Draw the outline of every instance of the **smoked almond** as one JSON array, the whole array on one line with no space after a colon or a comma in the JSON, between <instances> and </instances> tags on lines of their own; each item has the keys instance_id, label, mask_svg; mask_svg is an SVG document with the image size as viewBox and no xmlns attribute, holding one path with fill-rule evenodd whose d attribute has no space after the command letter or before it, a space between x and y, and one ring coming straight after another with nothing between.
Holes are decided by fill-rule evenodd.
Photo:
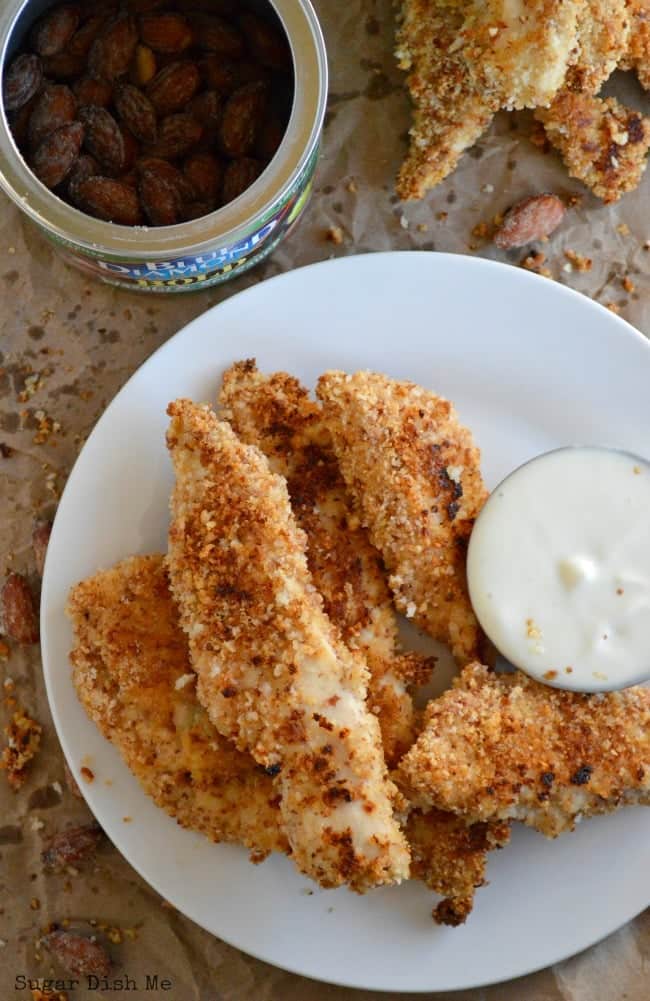
<instances>
[{"instance_id":1,"label":"smoked almond","mask_svg":"<svg viewBox=\"0 0 650 1001\"><path fill-rule=\"evenodd\" d=\"M35 174L47 188L52 189L64 181L74 164L79 154L84 137L84 127L81 122L75 121L60 127L45 137L34 154L32 165Z\"/></svg>"},{"instance_id":2,"label":"smoked almond","mask_svg":"<svg viewBox=\"0 0 650 1001\"><path fill-rule=\"evenodd\" d=\"M40 88L43 78L43 69L41 60L37 55L25 53L15 58L10 65L4 77L3 92L4 108L9 111L14 111L23 107L34 97Z\"/></svg>"},{"instance_id":3,"label":"smoked almond","mask_svg":"<svg viewBox=\"0 0 650 1001\"><path fill-rule=\"evenodd\" d=\"M39 627L36 606L30 587L25 577L20 573L12 572L7 577L0 593L0 606L4 633L17 643L23 645L28 645L38 642L39 636Z\"/></svg>"},{"instance_id":4,"label":"smoked almond","mask_svg":"<svg viewBox=\"0 0 650 1001\"><path fill-rule=\"evenodd\" d=\"M112 173L119 173L125 168L125 145L122 133L117 122L107 109L97 106L88 106L80 109L79 118L85 127L85 146L89 153Z\"/></svg>"},{"instance_id":5,"label":"smoked almond","mask_svg":"<svg viewBox=\"0 0 650 1001\"><path fill-rule=\"evenodd\" d=\"M200 74L196 64L189 62L173 62L159 71L149 84L146 91L148 98L156 112L160 116L165 116L178 111L186 105L194 95L200 86Z\"/></svg>"},{"instance_id":6,"label":"smoked almond","mask_svg":"<svg viewBox=\"0 0 650 1001\"><path fill-rule=\"evenodd\" d=\"M149 98L140 90L131 84L124 83L117 86L115 92L115 105L117 113L124 124L137 139L146 144L151 144L155 142L157 137L157 126L156 111Z\"/></svg>"},{"instance_id":7,"label":"smoked almond","mask_svg":"<svg viewBox=\"0 0 650 1001\"><path fill-rule=\"evenodd\" d=\"M58 128L73 121L77 110L77 103L75 97L69 87L63 84L48 84L42 90L37 99L29 121L28 134L28 140L31 148L35 150L46 136Z\"/></svg>"},{"instance_id":8,"label":"smoked almond","mask_svg":"<svg viewBox=\"0 0 650 1001\"><path fill-rule=\"evenodd\" d=\"M139 19L141 41L155 52L176 54L182 52L192 44L193 38L192 30L184 15L172 12L154 13L142 15Z\"/></svg>"},{"instance_id":9,"label":"smoked almond","mask_svg":"<svg viewBox=\"0 0 650 1001\"><path fill-rule=\"evenodd\" d=\"M84 211L102 220L128 226L139 225L143 220L137 193L132 187L116 179L99 176L89 178L77 185L76 190L77 205Z\"/></svg>"},{"instance_id":10,"label":"smoked almond","mask_svg":"<svg viewBox=\"0 0 650 1001\"><path fill-rule=\"evenodd\" d=\"M521 247L550 235L560 224L566 212L566 206L556 194L542 193L520 201L507 212L501 225L494 236L494 243L501 249Z\"/></svg>"},{"instance_id":11,"label":"smoked almond","mask_svg":"<svg viewBox=\"0 0 650 1001\"><path fill-rule=\"evenodd\" d=\"M79 107L93 105L101 107L108 107L112 101L113 93L113 85L108 81L87 75L74 82L73 88Z\"/></svg>"},{"instance_id":12,"label":"smoked almond","mask_svg":"<svg viewBox=\"0 0 650 1001\"><path fill-rule=\"evenodd\" d=\"M149 155L166 159L172 159L186 155L202 138L204 130L200 123L187 114L177 114L168 116L159 123L157 142L148 149Z\"/></svg>"},{"instance_id":13,"label":"smoked almond","mask_svg":"<svg viewBox=\"0 0 650 1001\"><path fill-rule=\"evenodd\" d=\"M176 187L165 179L161 174L146 170L141 174L138 186L138 191L142 207L149 223L155 226L164 226L173 225L180 221L183 207L183 201Z\"/></svg>"},{"instance_id":14,"label":"smoked almond","mask_svg":"<svg viewBox=\"0 0 650 1001\"><path fill-rule=\"evenodd\" d=\"M135 21L132 17L127 16L118 18L110 23L105 32L96 38L90 50L88 62L88 68L91 75L111 81L125 75L128 71L138 43L138 33Z\"/></svg>"},{"instance_id":15,"label":"smoked almond","mask_svg":"<svg viewBox=\"0 0 650 1001\"><path fill-rule=\"evenodd\" d=\"M268 91L266 85L260 82L247 84L237 89L228 99L225 105L220 127L219 136L222 149L229 157L243 157L252 150L263 119L267 103Z\"/></svg>"},{"instance_id":16,"label":"smoked almond","mask_svg":"<svg viewBox=\"0 0 650 1001\"><path fill-rule=\"evenodd\" d=\"M230 202L244 192L257 178L261 174L264 165L255 159L248 157L243 157L233 160L228 164L224 172L222 195L223 204Z\"/></svg>"},{"instance_id":17,"label":"smoked almond","mask_svg":"<svg viewBox=\"0 0 650 1001\"><path fill-rule=\"evenodd\" d=\"M71 39L79 25L80 15L78 7L69 4L65 4L51 9L38 20L30 33L31 44L38 55L45 56L53 56L62 51Z\"/></svg>"}]
</instances>

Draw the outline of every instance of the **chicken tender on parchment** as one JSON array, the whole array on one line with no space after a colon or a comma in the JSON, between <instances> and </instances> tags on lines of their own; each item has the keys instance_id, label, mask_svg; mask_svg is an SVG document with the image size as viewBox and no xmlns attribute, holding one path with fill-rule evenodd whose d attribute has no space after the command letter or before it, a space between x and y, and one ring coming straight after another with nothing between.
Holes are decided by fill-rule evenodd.
<instances>
[{"instance_id":1,"label":"chicken tender on parchment","mask_svg":"<svg viewBox=\"0 0 650 1001\"><path fill-rule=\"evenodd\" d=\"M550 142L560 153L570 175L581 181L606 203L617 201L625 193L637 187L645 169L650 141L650 118L626 107L612 97L604 99L585 93L573 93L565 91L546 109L539 109L535 116L542 124Z\"/></svg>"},{"instance_id":2,"label":"chicken tender on parchment","mask_svg":"<svg viewBox=\"0 0 650 1001\"><path fill-rule=\"evenodd\" d=\"M399 798L386 773L378 722L365 705L368 670L360 653L349 651L325 613L307 567L304 533L295 524L284 479L272 473L262 452L239 441L229 424L218 420L210 409L181 399L169 405L168 443L177 479L172 493L168 560L172 589L189 642L193 666L199 676L198 695L218 729L279 778L283 824L298 868L324 886L347 884L359 891L409 877L409 852L393 811Z\"/></svg>"},{"instance_id":3,"label":"chicken tender on parchment","mask_svg":"<svg viewBox=\"0 0 650 1001\"><path fill-rule=\"evenodd\" d=\"M330 435L323 421L321 409L298 380L282 371L263 376L252 359L234 364L225 372L219 399L221 417L229 422L241 440L258 447L267 457L272 471L285 477L294 514L307 539L307 561L315 586L322 596L327 615L340 630L345 644L364 653L369 667L368 706L379 720L387 765L394 765L415 740L415 714L408 683L428 681L432 664L414 654L398 655L397 624L380 556L359 523L336 460Z\"/></svg>"},{"instance_id":4,"label":"chicken tender on parchment","mask_svg":"<svg viewBox=\"0 0 650 1001\"><path fill-rule=\"evenodd\" d=\"M459 813L468 822L519 820L551 837L573 828L578 817L611 812L624 805L650 804L650 688L637 687L610 693L586 694L562 691L534 681L520 672L499 675L474 662L464 669L453 688L427 706L423 731L398 768L398 779L408 798L424 809L431 808Z\"/></svg>"},{"instance_id":5,"label":"chicken tender on parchment","mask_svg":"<svg viewBox=\"0 0 650 1001\"><path fill-rule=\"evenodd\" d=\"M406 833L412 856L411 870L413 877L421 880L444 898L432 911L436 923L454 926L464 923L472 909L476 889L485 884L488 851L506 846L510 837L510 826L508 822L479 823L468 825L463 819L451 813L434 810L426 813L414 809L409 816L406 826Z\"/></svg>"},{"instance_id":6,"label":"chicken tender on parchment","mask_svg":"<svg viewBox=\"0 0 650 1001\"><path fill-rule=\"evenodd\" d=\"M628 8L631 21L630 31L627 51L621 61L620 69L635 70L640 83L646 90L650 90L650 0L628 0Z\"/></svg>"},{"instance_id":7,"label":"chicken tender on parchment","mask_svg":"<svg viewBox=\"0 0 650 1001\"><path fill-rule=\"evenodd\" d=\"M402 200L420 198L453 171L463 153L477 141L489 125L500 104L498 96L485 93L482 83L473 72L462 46L455 47L463 21L463 4L455 5L434 0L406 0L402 4L397 40L396 57L400 68L408 73L407 84L413 106L413 122L410 132L409 151L398 175L395 189Z\"/></svg>"},{"instance_id":8,"label":"chicken tender on parchment","mask_svg":"<svg viewBox=\"0 0 650 1001\"><path fill-rule=\"evenodd\" d=\"M402 199L419 198L454 170L462 153L482 135L498 108L525 108L548 104L563 84L568 67L575 54L578 16L585 0L540 0L514 4L508 0L403 0L399 11L396 54L399 67L408 73L407 86L414 106L409 151L397 178L396 191Z\"/></svg>"},{"instance_id":9,"label":"chicken tender on parchment","mask_svg":"<svg viewBox=\"0 0 650 1001\"><path fill-rule=\"evenodd\" d=\"M628 0L586 0L578 16L576 45L562 87L568 91L596 94L620 62L629 46L631 18Z\"/></svg>"},{"instance_id":10,"label":"chicken tender on parchment","mask_svg":"<svg viewBox=\"0 0 650 1001\"><path fill-rule=\"evenodd\" d=\"M480 639L479 627L470 605L466 579L466 546L474 520L488 496L480 473L480 455L469 430L460 424L451 403L411 382L391 380L384 375L361 371L351 375L331 370L320 378L317 390L344 479L357 504L362 522L368 528L370 539L382 554L390 575L389 581L398 609L438 641L448 644L460 665L476 657Z\"/></svg>"},{"instance_id":11,"label":"chicken tender on parchment","mask_svg":"<svg viewBox=\"0 0 650 1001\"><path fill-rule=\"evenodd\" d=\"M74 586L67 609L76 637L71 657L75 689L88 715L115 746L147 794L183 827L195 829L215 841L240 842L250 849L253 861L260 861L272 851L288 852L288 844L280 823L279 792L272 778L249 756L240 752L214 729L197 698L187 643L169 590L163 555L135 556Z\"/></svg>"}]
</instances>

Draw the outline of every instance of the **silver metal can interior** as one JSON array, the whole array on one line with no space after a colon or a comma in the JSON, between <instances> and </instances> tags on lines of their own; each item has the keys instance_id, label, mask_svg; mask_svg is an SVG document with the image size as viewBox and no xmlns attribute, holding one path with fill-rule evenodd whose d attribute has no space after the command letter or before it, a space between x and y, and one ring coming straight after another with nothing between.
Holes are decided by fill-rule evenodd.
<instances>
[{"instance_id":1,"label":"silver metal can interior","mask_svg":"<svg viewBox=\"0 0 650 1001\"><path fill-rule=\"evenodd\" d=\"M0 185L21 210L61 248L68 262L105 281L132 289L158 292L191 291L219 283L256 264L273 249L298 218L307 199L318 150L327 99L327 57L322 32L310 0L256 0L273 9L289 41L293 60L294 94L288 126L278 151L258 179L238 198L210 214L189 222L163 227L124 226L100 221L67 204L46 188L31 171L15 144L4 109L0 106ZM0 6L0 68L2 72L33 23L56 0L3 0Z\"/></svg>"}]
</instances>

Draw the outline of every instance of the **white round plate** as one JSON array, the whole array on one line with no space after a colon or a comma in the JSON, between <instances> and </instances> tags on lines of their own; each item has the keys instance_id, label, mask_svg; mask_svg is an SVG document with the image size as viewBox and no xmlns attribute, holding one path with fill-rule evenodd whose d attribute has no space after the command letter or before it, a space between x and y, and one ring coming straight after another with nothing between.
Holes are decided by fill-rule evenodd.
<instances>
[{"instance_id":1,"label":"white round plate","mask_svg":"<svg viewBox=\"0 0 650 1001\"><path fill-rule=\"evenodd\" d=\"M145 797L115 751L88 720L72 687L67 657L73 637L63 611L70 585L130 554L164 550L172 474L164 443L167 401L179 396L214 401L223 369L238 358L256 357L261 370L287 369L312 387L322 370L369 368L418 382L453 400L483 450L483 469L489 487L536 453L571 443L604 444L647 455L650 420L650 344L626 323L575 292L516 268L472 258L413 252L351 257L294 271L253 287L204 314L169 341L138 370L108 408L85 445L64 491L50 543L43 586L42 631L45 678L56 728L73 773L89 762L97 780L81 787L94 814L123 855L161 895L205 929L246 952L295 973L352 987L396 991L429 991L468 988L523 975L586 948L640 912L650 903L650 810L630 809L580 825L575 833L550 842L529 829L516 829L511 846L489 858L490 885L477 892L475 909L463 928L439 928L431 920L432 894L415 882L358 896L344 889L323 892L297 873L286 858L274 857L254 868L239 847L214 844L180 828Z\"/></svg>"}]
</instances>

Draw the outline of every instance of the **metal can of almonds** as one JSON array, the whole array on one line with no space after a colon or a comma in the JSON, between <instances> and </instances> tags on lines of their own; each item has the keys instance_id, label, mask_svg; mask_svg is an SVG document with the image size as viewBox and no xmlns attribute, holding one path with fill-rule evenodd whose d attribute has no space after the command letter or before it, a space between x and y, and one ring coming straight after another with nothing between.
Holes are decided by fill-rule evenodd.
<instances>
[{"instance_id":1,"label":"metal can of almonds","mask_svg":"<svg viewBox=\"0 0 650 1001\"><path fill-rule=\"evenodd\" d=\"M68 204L41 183L23 159L12 134L3 102L0 111L0 185L18 206L56 246L70 264L102 281L129 289L163 293L199 290L221 283L245 271L267 256L290 231L303 211L310 194L323 123L327 92L327 59L322 33L310 0L251 0L251 6L268 8L287 36L293 63L293 98L288 125L277 152L259 177L238 197L215 211L188 222L157 227L117 225L94 218ZM3 74L37 18L53 5L52 0L2 0L0 7L0 61Z\"/></svg>"}]
</instances>

